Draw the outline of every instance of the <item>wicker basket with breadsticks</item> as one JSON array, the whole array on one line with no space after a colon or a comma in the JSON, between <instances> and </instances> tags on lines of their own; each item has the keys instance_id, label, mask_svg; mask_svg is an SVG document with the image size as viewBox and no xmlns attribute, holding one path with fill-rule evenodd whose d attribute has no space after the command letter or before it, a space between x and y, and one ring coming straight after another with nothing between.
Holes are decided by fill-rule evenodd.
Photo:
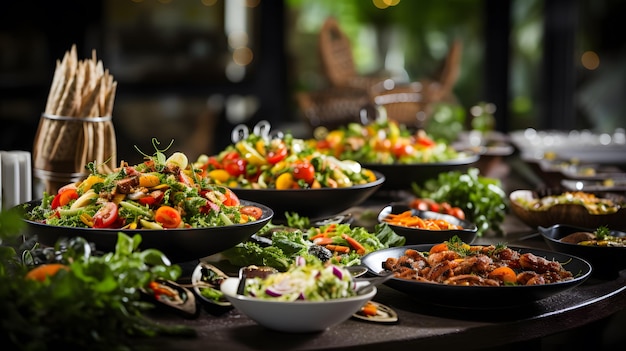
<instances>
[{"instance_id":1,"label":"wicker basket with breadsticks","mask_svg":"<svg viewBox=\"0 0 626 351\"><path fill-rule=\"evenodd\" d=\"M95 162L100 172L109 173L116 163L116 139L111 117L113 108L117 84L110 72L104 68L102 61L97 59L95 49L89 59L79 60L75 44L65 54L62 60L57 60L52 82L45 109L39 124L33 150L35 171L50 172L57 174L74 174L86 173L85 166L90 162Z\"/></svg>"}]
</instances>

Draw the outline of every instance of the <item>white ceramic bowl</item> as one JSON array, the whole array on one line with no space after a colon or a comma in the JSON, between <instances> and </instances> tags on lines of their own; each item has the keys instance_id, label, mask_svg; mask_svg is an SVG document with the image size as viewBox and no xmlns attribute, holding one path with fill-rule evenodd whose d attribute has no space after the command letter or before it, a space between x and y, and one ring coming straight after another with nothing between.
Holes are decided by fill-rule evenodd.
<instances>
[{"instance_id":1,"label":"white ceramic bowl","mask_svg":"<svg viewBox=\"0 0 626 351\"><path fill-rule=\"evenodd\" d=\"M246 315L259 324L267 328L279 331L293 333L320 332L346 321L368 301L376 295L377 291L375 285L362 294L352 297L313 302L314 301L296 301L292 302L282 301L276 301L239 295L235 292L239 283L239 278L228 278L221 284L221 290L236 309Z\"/></svg>"}]
</instances>

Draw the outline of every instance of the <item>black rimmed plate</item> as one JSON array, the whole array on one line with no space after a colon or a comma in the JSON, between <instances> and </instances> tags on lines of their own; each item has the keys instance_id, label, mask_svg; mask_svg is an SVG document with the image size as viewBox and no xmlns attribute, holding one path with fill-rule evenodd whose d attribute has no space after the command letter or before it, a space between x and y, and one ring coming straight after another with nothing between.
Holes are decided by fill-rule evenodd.
<instances>
[{"instance_id":1,"label":"black rimmed plate","mask_svg":"<svg viewBox=\"0 0 626 351\"><path fill-rule=\"evenodd\" d=\"M518 286L458 286L409 280L394 277L388 280L383 284L406 294L422 303L439 305L458 308L482 309L512 307L523 305L547 298L577 286L587 280L591 274L592 268L588 262L580 258L563 253L517 247L509 247L521 253L529 252L537 256L562 263L564 267L574 275L574 279L555 283L540 285ZM371 274L380 275L383 269L382 265L389 257L397 258L403 255L407 249L414 249L421 252L429 251L433 245L429 244L411 245L380 250L370 253L362 258L362 264L368 267Z\"/></svg>"},{"instance_id":2,"label":"black rimmed plate","mask_svg":"<svg viewBox=\"0 0 626 351\"><path fill-rule=\"evenodd\" d=\"M473 165L480 159L480 155L473 153L468 153L460 157L449 161L402 164L388 164L362 163L363 167L380 172L387 178L381 188L387 190L393 190L410 189L413 183L423 185L427 180L437 178L440 173L452 171L459 171L463 172Z\"/></svg>"},{"instance_id":3,"label":"black rimmed plate","mask_svg":"<svg viewBox=\"0 0 626 351\"><path fill-rule=\"evenodd\" d=\"M390 214L399 214L410 210L412 215L417 216L423 219L442 219L452 224L459 225L463 229L439 230L430 230L387 223L392 230L397 234L406 237L406 245L427 244L434 244L448 240L457 235L464 243L470 243L474 241L477 235L478 229L476 225L453 216L441 213L429 211L422 211L411 208L408 204L402 203L392 203L382 209L378 215L378 223L385 223L383 219Z\"/></svg>"},{"instance_id":4,"label":"black rimmed plate","mask_svg":"<svg viewBox=\"0 0 626 351\"><path fill-rule=\"evenodd\" d=\"M273 189L251 189L235 187L231 188L239 197L265 204L273 210L275 215L273 220L278 221L286 219L285 212L294 212L302 216L312 219L334 216L352 207L360 204L381 187L387 178L378 172L374 172L377 178L375 181L350 187L338 188L296 189L287 189L283 190Z\"/></svg>"},{"instance_id":5,"label":"black rimmed plate","mask_svg":"<svg viewBox=\"0 0 626 351\"><path fill-rule=\"evenodd\" d=\"M538 227L539 232L550 249L559 252L577 256L589 261L593 265L594 276L612 277L617 275L620 270L626 269L626 247L611 247L589 246L580 245L575 243L567 243L560 240L570 234L577 232L588 232L592 233L598 228L589 228L567 225L558 224L548 227ZM609 235L622 238L626 237L626 232L611 230Z\"/></svg>"},{"instance_id":6,"label":"black rimmed plate","mask_svg":"<svg viewBox=\"0 0 626 351\"><path fill-rule=\"evenodd\" d=\"M156 230L138 229L132 230L84 228L53 226L25 219L26 225L23 234L28 237L35 236L41 244L53 247L60 238L81 237L95 244L97 250L105 252L114 252L117 241L117 233L122 232L132 237L136 234L140 234L142 239L139 249L144 250L149 248L160 250L174 263L191 261L218 253L234 246L248 239L268 223L272 218L274 213L271 208L262 204L246 200L241 200L241 205L252 205L261 208L263 212L262 216L259 220L247 223L213 227L176 229ZM22 210L29 212L35 207L40 205L41 200L36 200L17 206Z\"/></svg>"}]
</instances>

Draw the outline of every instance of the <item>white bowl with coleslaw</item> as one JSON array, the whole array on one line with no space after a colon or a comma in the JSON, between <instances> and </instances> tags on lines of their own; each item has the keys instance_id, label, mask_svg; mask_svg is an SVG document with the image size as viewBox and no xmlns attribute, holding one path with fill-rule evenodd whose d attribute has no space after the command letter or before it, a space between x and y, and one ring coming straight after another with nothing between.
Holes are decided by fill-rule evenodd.
<instances>
[{"instance_id":1,"label":"white bowl with coleslaw","mask_svg":"<svg viewBox=\"0 0 626 351\"><path fill-rule=\"evenodd\" d=\"M222 284L220 289L235 308L259 324L267 328L278 331L294 333L321 332L345 321L362 308L364 304L373 298L377 292L376 286L372 286L353 296L334 298L317 301L297 299L293 300L286 300L256 297L236 294L241 279L232 277L226 279ZM368 285L368 282L357 282L352 284L352 290L364 285Z\"/></svg>"}]
</instances>

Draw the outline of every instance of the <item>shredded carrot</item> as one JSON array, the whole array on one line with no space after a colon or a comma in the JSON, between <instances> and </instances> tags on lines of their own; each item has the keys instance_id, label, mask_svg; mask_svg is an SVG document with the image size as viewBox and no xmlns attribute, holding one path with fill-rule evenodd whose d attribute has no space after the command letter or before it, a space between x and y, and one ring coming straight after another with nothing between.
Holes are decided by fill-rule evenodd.
<instances>
[{"instance_id":1,"label":"shredded carrot","mask_svg":"<svg viewBox=\"0 0 626 351\"><path fill-rule=\"evenodd\" d=\"M329 244L331 245L326 245L326 248L332 251L336 251L335 252L348 254L350 251L351 250L350 247L345 246L341 245L337 245Z\"/></svg>"},{"instance_id":2,"label":"shredded carrot","mask_svg":"<svg viewBox=\"0 0 626 351\"><path fill-rule=\"evenodd\" d=\"M424 219L418 216L414 216L410 210L397 214L390 214L385 217L384 220L387 223L407 227L411 227L430 230L441 230L458 229L462 229L462 227L458 225L453 224L443 219Z\"/></svg>"}]
</instances>

